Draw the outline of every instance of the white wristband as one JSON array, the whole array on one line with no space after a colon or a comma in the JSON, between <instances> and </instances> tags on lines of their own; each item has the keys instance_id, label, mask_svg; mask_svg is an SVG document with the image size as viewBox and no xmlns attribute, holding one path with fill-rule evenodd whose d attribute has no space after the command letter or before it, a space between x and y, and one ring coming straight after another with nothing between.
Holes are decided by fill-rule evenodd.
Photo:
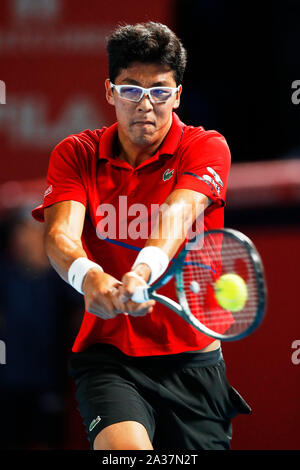
<instances>
[{"instance_id":1,"label":"white wristband","mask_svg":"<svg viewBox=\"0 0 300 470\"><path fill-rule=\"evenodd\" d=\"M68 271L68 281L70 285L76 289L79 293L84 294L82 290L82 285L84 278L88 271L92 268L98 268L103 271L102 267L96 263L84 257L80 257L75 260L71 265Z\"/></svg>"},{"instance_id":2,"label":"white wristband","mask_svg":"<svg viewBox=\"0 0 300 470\"><path fill-rule=\"evenodd\" d=\"M151 271L150 277L148 283L149 285L156 281L164 272L167 268L169 263L169 259L167 255L163 250L158 247L154 246L147 246L140 251L132 267L132 269L136 267L139 264L143 263L148 265Z\"/></svg>"}]
</instances>

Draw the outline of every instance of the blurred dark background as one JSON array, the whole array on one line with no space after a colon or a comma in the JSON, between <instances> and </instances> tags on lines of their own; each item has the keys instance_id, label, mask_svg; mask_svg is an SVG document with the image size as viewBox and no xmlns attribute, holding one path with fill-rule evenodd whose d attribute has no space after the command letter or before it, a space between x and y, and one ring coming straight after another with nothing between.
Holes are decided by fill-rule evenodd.
<instances>
[{"instance_id":1,"label":"blurred dark background","mask_svg":"<svg viewBox=\"0 0 300 470\"><path fill-rule=\"evenodd\" d=\"M2 0L0 6L0 80L5 83L6 93L0 95L0 262L1 270L0 309L0 339L6 347L6 362L0 360L0 417L1 422L0 449L87 449L88 445L75 402L73 385L67 375L67 359L81 320L83 304L81 297L59 278L49 265L42 248L43 226L30 219L30 209L42 201L50 150L68 134L112 124L116 120L112 109L104 99L104 81L107 76L105 37L118 24L153 20L165 23L179 35L189 54L179 115L186 124L219 130L226 138L233 154L225 214L225 225L243 231L254 241L263 258L268 286L268 309L263 325L253 336L238 343L222 345L230 380L253 407L251 417L237 417L234 424L233 449L299 449L298 428L300 405L298 396L300 363L295 358L293 344L299 337L298 267L300 260L300 136L299 129L300 107L297 91L300 86L298 45L300 41L300 3L296 0L256 2L239 2L215 0L153 0L149 2L115 0L111 6L101 0L91 0L83 6L82 0ZM30 423L21 434L17 422Z\"/></svg>"},{"instance_id":2,"label":"blurred dark background","mask_svg":"<svg viewBox=\"0 0 300 470\"><path fill-rule=\"evenodd\" d=\"M186 121L201 122L206 128L217 128L227 137L235 162L276 159L288 156L299 156L299 123L300 109L291 102L291 83L296 80L299 67L299 55L296 48L299 43L299 29L300 3L296 0L256 2L235 2L216 0L187 0L176 2L177 29L189 53L189 61L185 81L185 92L182 109L182 116Z\"/></svg>"}]
</instances>

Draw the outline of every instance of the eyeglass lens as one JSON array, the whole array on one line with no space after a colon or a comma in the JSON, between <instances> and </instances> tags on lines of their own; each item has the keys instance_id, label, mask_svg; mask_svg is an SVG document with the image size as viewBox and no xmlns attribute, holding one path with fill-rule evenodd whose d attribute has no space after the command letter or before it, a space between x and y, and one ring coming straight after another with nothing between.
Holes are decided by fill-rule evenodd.
<instances>
[{"instance_id":1,"label":"eyeglass lens","mask_svg":"<svg viewBox=\"0 0 300 470\"><path fill-rule=\"evenodd\" d=\"M134 101L138 101L142 98L143 90L139 88L131 86L122 86L120 89L120 95L122 98ZM152 100L157 102L160 101L165 101L172 95L172 91L170 89L158 88L158 87L150 90L150 95Z\"/></svg>"}]
</instances>

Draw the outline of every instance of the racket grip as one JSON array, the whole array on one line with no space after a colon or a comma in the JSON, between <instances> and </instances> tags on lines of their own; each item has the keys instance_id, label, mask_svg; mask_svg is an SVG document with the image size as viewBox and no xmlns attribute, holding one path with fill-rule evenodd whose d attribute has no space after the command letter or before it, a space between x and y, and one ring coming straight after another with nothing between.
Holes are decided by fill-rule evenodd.
<instances>
[{"instance_id":1,"label":"racket grip","mask_svg":"<svg viewBox=\"0 0 300 470\"><path fill-rule=\"evenodd\" d=\"M138 286L135 290L131 298L131 300L137 303L141 303L145 302L149 300L148 287L142 286Z\"/></svg>"}]
</instances>

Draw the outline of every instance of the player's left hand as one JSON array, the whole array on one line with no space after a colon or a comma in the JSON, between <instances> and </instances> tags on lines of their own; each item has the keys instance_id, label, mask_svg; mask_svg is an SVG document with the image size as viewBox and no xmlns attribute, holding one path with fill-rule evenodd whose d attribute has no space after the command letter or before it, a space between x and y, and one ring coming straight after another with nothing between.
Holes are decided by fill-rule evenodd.
<instances>
[{"instance_id":1,"label":"player's left hand","mask_svg":"<svg viewBox=\"0 0 300 470\"><path fill-rule=\"evenodd\" d=\"M147 284L143 278L134 271L130 271L122 277L122 284L118 288L116 295L117 295L120 302L125 305L125 312L133 316L144 316L153 311L153 307L155 304L155 300L150 300L142 304L139 304L132 301L131 298L137 286L146 286Z\"/></svg>"}]
</instances>

